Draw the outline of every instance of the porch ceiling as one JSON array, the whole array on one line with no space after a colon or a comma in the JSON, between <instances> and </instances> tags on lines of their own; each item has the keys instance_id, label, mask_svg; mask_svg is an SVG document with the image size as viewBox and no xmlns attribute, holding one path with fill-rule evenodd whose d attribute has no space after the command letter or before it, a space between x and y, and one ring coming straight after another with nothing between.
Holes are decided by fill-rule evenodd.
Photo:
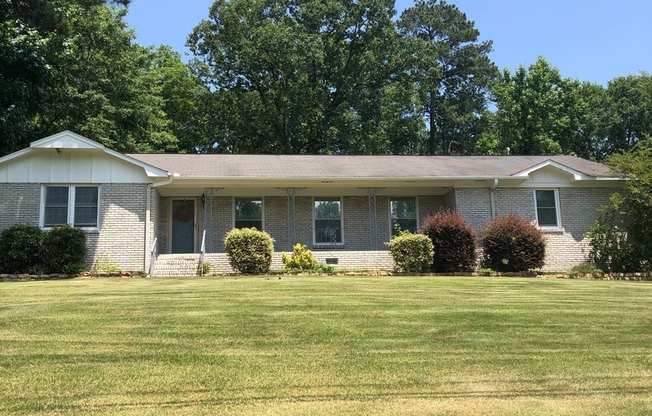
<instances>
[{"instance_id":1,"label":"porch ceiling","mask_svg":"<svg viewBox=\"0 0 652 416\"><path fill-rule=\"evenodd\" d=\"M162 196L200 196L204 193L206 188L218 188L213 195L244 196L286 196L285 188L302 188L296 196L360 196L368 194L366 188L378 188L377 195L381 196L426 195L444 195L456 187L477 187L488 188L493 185L493 180L358 180L330 179L308 180L280 180L276 179L242 180L201 180L184 178L173 181L171 184L157 188ZM511 178L507 181L517 184L524 180ZM502 179L500 184L505 185L506 180Z\"/></svg>"}]
</instances>

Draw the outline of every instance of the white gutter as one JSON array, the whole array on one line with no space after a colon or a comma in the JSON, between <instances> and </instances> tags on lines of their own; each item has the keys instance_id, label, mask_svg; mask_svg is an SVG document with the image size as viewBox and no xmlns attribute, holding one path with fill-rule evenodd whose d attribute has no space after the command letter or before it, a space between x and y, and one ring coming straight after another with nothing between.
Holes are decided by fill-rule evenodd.
<instances>
[{"instance_id":1,"label":"white gutter","mask_svg":"<svg viewBox=\"0 0 652 416\"><path fill-rule=\"evenodd\" d=\"M495 178L492 185L490 189L490 194L491 214L493 220L496 216L495 199L495 189L497 188L499 179Z\"/></svg>"},{"instance_id":2,"label":"white gutter","mask_svg":"<svg viewBox=\"0 0 652 416\"><path fill-rule=\"evenodd\" d=\"M154 188L170 184L174 178L181 176L177 173L172 174L168 172L166 180L161 182L151 183L147 185L146 209L145 228L145 233L144 256L144 269L145 271L149 270L149 240L150 236L149 227L151 219L151 192L152 188Z\"/></svg>"}]
</instances>

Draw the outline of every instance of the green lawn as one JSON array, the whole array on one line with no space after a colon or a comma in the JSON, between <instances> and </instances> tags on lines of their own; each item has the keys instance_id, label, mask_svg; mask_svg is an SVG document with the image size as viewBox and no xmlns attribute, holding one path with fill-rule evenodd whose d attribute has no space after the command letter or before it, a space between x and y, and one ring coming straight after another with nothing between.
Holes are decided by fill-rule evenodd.
<instances>
[{"instance_id":1,"label":"green lawn","mask_svg":"<svg viewBox=\"0 0 652 416\"><path fill-rule=\"evenodd\" d=\"M635 282L467 277L227 277L172 279L84 279L0 284L0 414L127 414L386 415L471 414L502 415L649 415L652 411L652 283Z\"/></svg>"}]
</instances>

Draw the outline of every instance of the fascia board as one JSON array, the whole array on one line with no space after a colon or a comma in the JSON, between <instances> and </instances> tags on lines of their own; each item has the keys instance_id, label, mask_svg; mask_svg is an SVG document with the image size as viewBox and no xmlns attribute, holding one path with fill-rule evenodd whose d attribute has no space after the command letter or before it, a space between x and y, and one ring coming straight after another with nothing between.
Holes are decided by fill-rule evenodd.
<instances>
[{"instance_id":1,"label":"fascia board","mask_svg":"<svg viewBox=\"0 0 652 416\"><path fill-rule=\"evenodd\" d=\"M276 181L280 180L301 181L308 181L312 182L321 181L347 181L351 182L356 181L376 181L380 182L384 181L388 182L393 181L415 181L419 182L434 181L493 181L494 179L503 180L522 180L522 177L508 176L475 176L471 177L447 176L419 177L330 177L324 176L320 177L274 176L276 177L264 176L257 177L251 176L181 176L179 180L190 181L241 181L245 180L258 181Z\"/></svg>"},{"instance_id":2,"label":"fascia board","mask_svg":"<svg viewBox=\"0 0 652 416\"><path fill-rule=\"evenodd\" d=\"M2 164L16 158L18 158L31 152L32 150L33 149L27 148L21 150L4 156L0 158L0 164Z\"/></svg>"}]
</instances>

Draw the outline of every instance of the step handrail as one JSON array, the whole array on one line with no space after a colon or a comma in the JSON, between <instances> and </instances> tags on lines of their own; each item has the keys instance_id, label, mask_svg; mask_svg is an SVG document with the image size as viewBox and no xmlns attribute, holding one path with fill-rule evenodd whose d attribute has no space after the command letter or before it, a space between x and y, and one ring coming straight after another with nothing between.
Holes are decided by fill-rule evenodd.
<instances>
[{"instance_id":1,"label":"step handrail","mask_svg":"<svg viewBox=\"0 0 652 416\"><path fill-rule=\"evenodd\" d=\"M203 265L204 265L205 252L205 248L206 230L204 229L203 231L201 247L200 254L199 270L200 276L204 276L204 269Z\"/></svg>"},{"instance_id":2,"label":"step handrail","mask_svg":"<svg viewBox=\"0 0 652 416\"><path fill-rule=\"evenodd\" d=\"M154 270L156 259L158 255L158 243L157 245L158 239L159 238L155 237L152 247L150 257L150 262L149 273L147 273L151 276Z\"/></svg>"}]
</instances>

